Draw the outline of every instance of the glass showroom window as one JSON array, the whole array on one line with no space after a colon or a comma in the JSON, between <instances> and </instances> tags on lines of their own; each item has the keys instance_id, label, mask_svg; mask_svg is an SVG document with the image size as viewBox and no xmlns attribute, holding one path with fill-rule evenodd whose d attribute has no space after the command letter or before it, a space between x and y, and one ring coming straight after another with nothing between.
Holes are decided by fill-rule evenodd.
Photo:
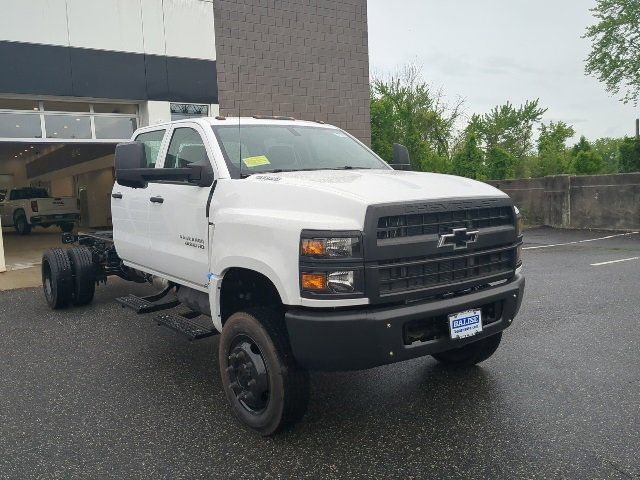
<instances>
[{"instance_id":1,"label":"glass showroom window","mask_svg":"<svg viewBox=\"0 0 640 480\"><path fill-rule=\"evenodd\" d=\"M92 139L91 128L91 118L88 116L62 115L45 115L45 127L47 138L54 139Z\"/></svg>"},{"instance_id":2,"label":"glass showroom window","mask_svg":"<svg viewBox=\"0 0 640 480\"><path fill-rule=\"evenodd\" d=\"M138 104L94 103L48 100L10 99L0 98L0 138L17 139L29 139L38 138L56 140L128 140L138 125Z\"/></svg>"},{"instance_id":3,"label":"glass showroom window","mask_svg":"<svg viewBox=\"0 0 640 480\"><path fill-rule=\"evenodd\" d=\"M40 115L16 113L0 113L0 138L42 138Z\"/></svg>"},{"instance_id":4,"label":"glass showroom window","mask_svg":"<svg viewBox=\"0 0 640 480\"><path fill-rule=\"evenodd\" d=\"M95 135L97 139L129 139L137 127L137 119L134 117L122 117L100 116L95 116L94 120L95 124Z\"/></svg>"},{"instance_id":5,"label":"glass showroom window","mask_svg":"<svg viewBox=\"0 0 640 480\"><path fill-rule=\"evenodd\" d=\"M205 117L209 115L209 105L196 104L176 103L171 103L170 106L171 116L171 120L177 120L184 119L201 117Z\"/></svg>"}]
</instances>

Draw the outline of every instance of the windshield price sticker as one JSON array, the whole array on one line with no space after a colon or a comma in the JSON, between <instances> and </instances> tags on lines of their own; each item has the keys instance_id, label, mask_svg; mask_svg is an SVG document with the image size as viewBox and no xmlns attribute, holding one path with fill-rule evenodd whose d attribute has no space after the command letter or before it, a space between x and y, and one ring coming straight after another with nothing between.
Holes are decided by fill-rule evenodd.
<instances>
[{"instance_id":1,"label":"windshield price sticker","mask_svg":"<svg viewBox=\"0 0 640 480\"><path fill-rule=\"evenodd\" d=\"M266 165L270 165L270 163L267 157L263 155L259 156L249 157L243 159L243 162L247 168L254 168L260 166Z\"/></svg>"}]
</instances>

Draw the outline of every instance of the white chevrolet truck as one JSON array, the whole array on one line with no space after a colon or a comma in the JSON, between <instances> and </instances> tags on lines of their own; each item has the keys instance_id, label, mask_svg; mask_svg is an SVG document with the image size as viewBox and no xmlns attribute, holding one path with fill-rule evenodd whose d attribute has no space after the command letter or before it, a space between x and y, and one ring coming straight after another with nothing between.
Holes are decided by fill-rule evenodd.
<instances>
[{"instance_id":1,"label":"white chevrolet truck","mask_svg":"<svg viewBox=\"0 0 640 480\"><path fill-rule=\"evenodd\" d=\"M309 397L308 371L364 369L428 355L449 366L470 366L491 357L501 343L502 331L514 321L523 297L525 280L521 273L521 236L518 212L509 197L487 184L459 177L393 169L362 143L335 126L280 117L227 118L219 117L177 121L138 129L130 142L116 146L116 181L112 193L113 231L63 235L63 242L79 244L67 250L53 249L44 254L42 270L45 298L53 309L90 303L96 286L112 274L136 282L152 282L160 291L147 297L125 296L117 301L139 313L157 312L154 320L194 340L220 334L218 356L222 385L234 413L245 425L267 436L302 419ZM394 164L407 164L408 152L402 145L394 145Z\"/></svg>"},{"instance_id":2,"label":"white chevrolet truck","mask_svg":"<svg viewBox=\"0 0 640 480\"><path fill-rule=\"evenodd\" d=\"M79 206L76 198L66 197L51 198L45 188L24 187L10 190L6 193L0 193L0 221L3 226L13 226L19 235L28 235L34 226L48 227L56 224L65 232L71 232L80 216Z\"/></svg>"}]
</instances>

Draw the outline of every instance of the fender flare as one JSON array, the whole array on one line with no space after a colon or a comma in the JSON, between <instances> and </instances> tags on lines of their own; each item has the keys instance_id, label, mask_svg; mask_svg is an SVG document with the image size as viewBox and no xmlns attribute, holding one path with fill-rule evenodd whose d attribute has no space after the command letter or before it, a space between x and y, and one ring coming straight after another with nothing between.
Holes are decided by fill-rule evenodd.
<instances>
[{"instance_id":1,"label":"fender flare","mask_svg":"<svg viewBox=\"0 0 640 480\"><path fill-rule=\"evenodd\" d=\"M258 260L245 258L241 259L237 258L227 259L219 263L221 274L209 273L209 298L211 310L211 317L216 328L220 333L222 330L222 321L220 312L221 308L220 303L220 295L222 282L227 272L234 268L241 268L258 273L266 277L274 286L284 305L290 303L282 282L274 270L267 264Z\"/></svg>"}]
</instances>

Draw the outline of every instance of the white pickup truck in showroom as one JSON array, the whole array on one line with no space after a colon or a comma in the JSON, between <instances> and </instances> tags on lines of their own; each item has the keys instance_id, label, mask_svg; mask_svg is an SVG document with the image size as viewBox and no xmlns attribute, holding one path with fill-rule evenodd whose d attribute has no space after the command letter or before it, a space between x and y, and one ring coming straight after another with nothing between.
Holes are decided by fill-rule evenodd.
<instances>
[{"instance_id":1,"label":"white pickup truck in showroom","mask_svg":"<svg viewBox=\"0 0 640 480\"><path fill-rule=\"evenodd\" d=\"M48 227L54 225L59 226L63 232L71 232L80 216L79 206L76 198L68 197L51 198L45 188L27 187L11 189L7 192L0 192L0 220L3 227L13 226L19 235L28 235L34 226Z\"/></svg>"},{"instance_id":2,"label":"white pickup truck in showroom","mask_svg":"<svg viewBox=\"0 0 640 480\"><path fill-rule=\"evenodd\" d=\"M96 285L113 275L158 286L158 293L145 297L130 295L117 300L138 313L157 312L154 320L194 340L220 334L218 353L221 382L233 412L246 425L263 435L270 435L302 419L309 399L309 370L359 370L429 355L448 366L470 366L489 358L499 347L503 330L512 324L523 299L525 281L521 271L521 237L519 212L507 195L487 184L460 177L393 169L362 143L335 126L283 117L217 118L183 120L138 129L131 141L116 146L116 181L112 193L113 231L63 235L64 243L78 243L68 250L52 249L43 256L44 295L52 309L91 303ZM394 165L408 164L407 148L394 145Z\"/></svg>"}]
</instances>

